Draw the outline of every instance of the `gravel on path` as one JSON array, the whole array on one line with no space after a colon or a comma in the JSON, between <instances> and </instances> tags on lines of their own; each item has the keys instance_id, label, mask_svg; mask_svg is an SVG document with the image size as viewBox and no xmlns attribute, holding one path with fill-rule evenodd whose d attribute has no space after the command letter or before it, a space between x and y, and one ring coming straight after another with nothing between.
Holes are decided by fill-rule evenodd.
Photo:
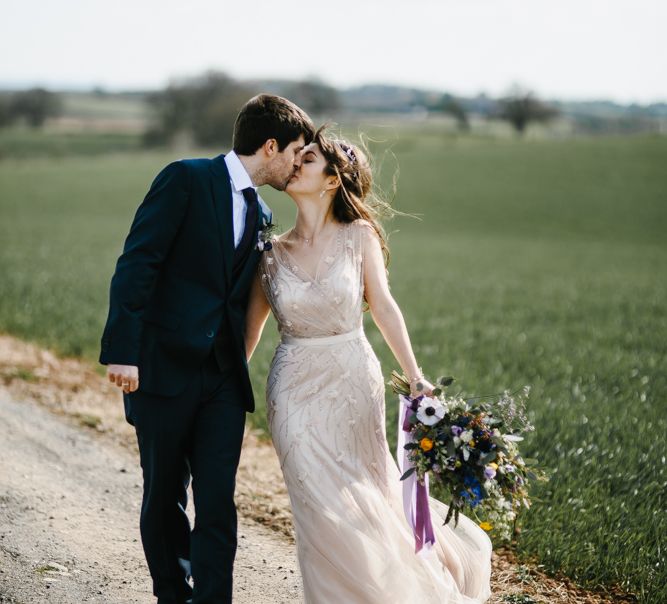
<instances>
[{"instance_id":1,"label":"gravel on path","mask_svg":"<svg viewBox=\"0 0 667 604\"><path fill-rule=\"evenodd\" d=\"M0 388L0 602L21 604L86 602L122 604L154 602L138 529L139 509L141 498L141 473L136 455L119 446L103 441L31 403L15 402L6 389ZM273 531L241 516L239 528L239 547L235 568L235 603L275 603L301 602L300 578L293 544Z\"/></svg>"}]
</instances>

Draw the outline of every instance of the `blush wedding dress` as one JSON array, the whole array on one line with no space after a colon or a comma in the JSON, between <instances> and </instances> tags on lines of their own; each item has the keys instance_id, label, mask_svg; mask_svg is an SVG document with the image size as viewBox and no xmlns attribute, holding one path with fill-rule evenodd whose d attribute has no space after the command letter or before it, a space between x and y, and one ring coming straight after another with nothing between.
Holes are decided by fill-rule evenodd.
<instances>
[{"instance_id":1,"label":"blush wedding dress","mask_svg":"<svg viewBox=\"0 0 667 604\"><path fill-rule=\"evenodd\" d=\"M472 520L461 513L458 526L442 526L449 507L433 498L429 500L436 540L432 550L415 554L414 538L403 511L402 485L398 467L389 449L385 433L385 389L380 364L362 329L363 277L363 236L368 224L360 221L341 225L319 261L315 276L302 271L280 239L262 254L259 268L262 285L282 335L271 365L266 391L270 431L290 497L305 600L308 604L436 604L481 604L490 597L491 543L486 533Z\"/></svg>"}]
</instances>

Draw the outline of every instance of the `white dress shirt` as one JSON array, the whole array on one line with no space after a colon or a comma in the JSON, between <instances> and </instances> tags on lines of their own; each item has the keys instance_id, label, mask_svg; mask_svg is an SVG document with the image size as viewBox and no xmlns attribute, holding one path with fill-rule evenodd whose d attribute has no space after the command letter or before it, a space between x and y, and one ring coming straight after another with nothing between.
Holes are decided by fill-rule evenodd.
<instances>
[{"instance_id":1,"label":"white dress shirt","mask_svg":"<svg viewBox=\"0 0 667 604\"><path fill-rule=\"evenodd\" d=\"M243 235L247 210L247 204L241 190L251 187L257 192L257 187L254 186L251 179L236 153L231 150L224 158L227 168L229 172L232 192L234 244L236 248L240 242Z\"/></svg>"}]
</instances>

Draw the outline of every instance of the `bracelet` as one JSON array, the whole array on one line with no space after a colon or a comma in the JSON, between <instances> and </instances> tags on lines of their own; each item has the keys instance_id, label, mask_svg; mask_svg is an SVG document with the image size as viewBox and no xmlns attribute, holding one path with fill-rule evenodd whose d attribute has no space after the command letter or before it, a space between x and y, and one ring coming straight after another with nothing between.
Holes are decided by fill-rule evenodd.
<instances>
[{"instance_id":1,"label":"bracelet","mask_svg":"<svg viewBox=\"0 0 667 604\"><path fill-rule=\"evenodd\" d=\"M409 383L412 384L420 381L424 379L423 373L422 375L415 377L410 379Z\"/></svg>"}]
</instances>

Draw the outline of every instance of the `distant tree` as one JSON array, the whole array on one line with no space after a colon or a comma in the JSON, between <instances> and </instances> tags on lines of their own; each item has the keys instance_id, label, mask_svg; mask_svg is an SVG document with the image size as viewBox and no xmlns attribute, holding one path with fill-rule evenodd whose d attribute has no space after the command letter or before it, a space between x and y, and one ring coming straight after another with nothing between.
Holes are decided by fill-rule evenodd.
<instances>
[{"instance_id":1,"label":"distant tree","mask_svg":"<svg viewBox=\"0 0 667 604\"><path fill-rule=\"evenodd\" d=\"M433 108L436 110L450 115L456 119L459 130L469 130L469 124L466 110L463 104L450 94L444 94Z\"/></svg>"},{"instance_id":2,"label":"distant tree","mask_svg":"<svg viewBox=\"0 0 667 604\"><path fill-rule=\"evenodd\" d=\"M283 90L282 95L288 98L309 113L319 115L339 111L342 105L340 97L337 89L318 80L313 79L294 82L287 84Z\"/></svg>"},{"instance_id":3,"label":"distant tree","mask_svg":"<svg viewBox=\"0 0 667 604\"><path fill-rule=\"evenodd\" d=\"M223 73L217 72L209 72L201 76L170 84L165 90L149 95L148 101L154 111L155 117L153 124L144 135L145 144L152 145L169 143L178 135L184 133L191 134L197 144L208 146L227 144L231 141L234 122L238 111L246 100L254 94L252 90Z\"/></svg>"},{"instance_id":4,"label":"distant tree","mask_svg":"<svg viewBox=\"0 0 667 604\"><path fill-rule=\"evenodd\" d=\"M35 88L18 92L13 94L11 98L9 110L12 119L24 119L31 127L36 128L42 127L47 118L57 116L62 113L62 100L59 95L42 88Z\"/></svg>"},{"instance_id":5,"label":"distant tree","mask_svg":"<svg viewBox=\"0 0 667 604\"><path fill-rule=\"evenodd\" d=\"M6 127L10 125L12 121L12 116L10 110L10 101L7 95L0 95L0 128Z\"/></svg>"},{"instance_id":6,"label":"distant tree","mask_svg":"<svg viewBox=\"0 0 667 604\"><path fill-rule=\"evenodd\" d=\"M191 122L190 113L191 99L193 93L189 86L182 84L175 84L171 83L165 90L149 94L146 99L154 114L152 123L144 134L144 143L150 146L169 143L180 132L189 129Z\"/></svg>"},{"instance_id":7,"label":"distant tree","mask_svg":"<svg viewBox=\"0 0 667 604\"><path fill-rule=\"evenodd\" d=\"M197 143L208 146L213 145L222 145L231 143L236 116L245 102L256 93L245 85L221 73L211 72L202 79L195 88L191 119L192 132Z\"/></svg>"},{"instance_id":8,"label":"distant tree","mask_svg":"<svg viewBox=\"0 0 667 604\"><path fill-rule=\"evenodd\" d=\"M523 134L528 123L532 121L539 122L546 122L552 119L558 115L558 110L542 102L535 97L532 92L525 92L517 90L512 94L503 98L498 101L498 117L508 121L514 128L519 135Z\"/></svg>"}]
</instances>

